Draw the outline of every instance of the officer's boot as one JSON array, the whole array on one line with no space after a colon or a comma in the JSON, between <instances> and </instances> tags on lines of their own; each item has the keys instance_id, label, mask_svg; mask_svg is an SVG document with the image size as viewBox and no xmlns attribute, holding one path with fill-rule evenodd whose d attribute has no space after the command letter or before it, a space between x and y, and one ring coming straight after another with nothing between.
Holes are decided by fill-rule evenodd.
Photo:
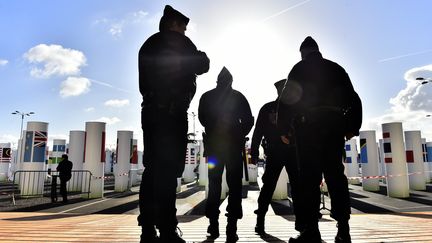
<instances>
[{"instance_id":1,"label":"officer's boot","mask_svg":"<svg viewBox=\"0 0 432 243\"><path fill-rule=\"evenodd\" d=\"M239 238L238 239L237 230L237 218L228 218L228 222L226 228L226 242L230 243L233 242L237 242Z\"/></svg>"},{"instance_id":2,"label":"officer's boot","mask_svg":"<svg viewBox=\"0 0 432 243\"><path fill-rule=\"evenodd\" d=\"M308 225L304 231L300 232L300 233L297 237L293 238L290 238L288 242L291 243L320 243L322 242L320 232L318 226L318 222L315 223L317 224L312 225Z\"/></svg>"},{"instance_id":3,"label":"officer's boot","mask_svg":"<svg viewBox=\"0 0 432 243\"><path fill-rule=\"evenodd\" d=\"M157 234L156 236L156 231L154 227L155 226L143 226L142 228L142 232L140 238L140 243L148 243L146 242L152 243L156 242L158 239Z\"/></svg>"},{"instance_id":4,"label":"officer's boot","mask_svg":"<svg viewBox=\"0 0 432 243\"><path fill-rule=\"evenodd\" d=\"M186 243L186 241L181 238L182 234L182 233L178 227L177 228L177 230L176 229L170 229L168 230L160 229L160 234L159 241L157 242L166 243ZM179 233L176 231L178 230L180 232L180 236Z\"/></svg>"},{"instance_id":5,"label":"officer's boot","mask_svg":"<svg viewBox=\"0 0 432 243\"><path fill-rule=\"evenodd\" d=\"M210 218L209 221L210 221L210 225L208 226L207 233L208 233L207 237L211 239L215 239L219 237L219 227L218 218Z\"/></svg>"},{"instance_id":6,"label":"officer's boot","mask_svg":"<svg viewBox=\"0 0 432 243\"><path fill-rule=\"evenodd\" d=\"M264 235L266 234L265 231L265 215L261 214L257 214L257 220L255 228L255 232L260 235Z\"/></svg>"},{"instance_id":7,"label":"officer's boot","mask_svg":"<svg viewBox=\"0 0 432 243\"><path fill-rule=\"evenodd\" d=\"M337 234L335 238L335 243L351 243L351 239L349 231L350 231L348 221L339 221L337 224L338 230Z\"/></svg>"}]
</instances>

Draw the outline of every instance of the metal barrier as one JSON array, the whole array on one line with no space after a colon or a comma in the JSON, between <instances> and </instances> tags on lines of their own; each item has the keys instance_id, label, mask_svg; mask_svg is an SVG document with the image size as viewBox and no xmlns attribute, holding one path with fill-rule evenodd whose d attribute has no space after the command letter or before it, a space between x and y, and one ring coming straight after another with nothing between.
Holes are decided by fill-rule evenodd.
<instances>
[{"instance_id":1,"label":"metal barrier","mask_svg":"<svg viewBox=\"0 0 432 243\"><path fill-rule=\"evenodd\" d=\"M50 195L50 186L46 190L45 187L47 182L51 186L52 180L52 175L56 175L60 174L56 171L49 171L23 170L19 170L14 172L12 183L18 184L18 188L20 192L20 197L42 197L46 194ZM91 171L85 170L71 170L72 175L71 179L67 182L67 192L77 192L83 194L90 194L90 186L92 175ZM15 190L13 190L12 195L13 204L16 205L15 200L16 196L15 194ZM59 185L61 183L56 183Z\"/></svg>"}]
</instances>

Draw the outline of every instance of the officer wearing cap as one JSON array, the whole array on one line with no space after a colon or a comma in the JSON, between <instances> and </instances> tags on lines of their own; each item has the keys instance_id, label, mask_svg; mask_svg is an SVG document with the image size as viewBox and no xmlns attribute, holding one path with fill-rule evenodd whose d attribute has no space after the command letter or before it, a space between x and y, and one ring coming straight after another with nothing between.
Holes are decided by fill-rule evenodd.
<instances>
[{"instance_id":1,"label":"officer wearing cap","mask_svg":"<svg viewBox=\"0 0 432 243\"><path fill-rule=\"evenodd\" d=\"M292 135L285 134L281 134L277 124L277 113L278 103L276 99L274 101L267 103L260 109L252 138L251 149L251 155L252 163L256 164L259 154L259 147L262 143L266 157L266 165L264 174L262 177L263 184L258 199L258 209L254 211L257 215L257 223L254 231L259 234L265 234L264 226L265 216L272 198L279 176L284 166L288 174L291 188L291 194L293 201L294 213L296 216L296 229L302 231L302 226L300 222L301 218L299 215L301 205L297 205L298 172L295 147L286 140ZM286 79L282 79L274 84L279 97L282 92Z\"/></svg>"},{"instance_id":2,"label":"officer wearing cap","mask_svg":"<svg viewBox=\"0 0 432 243\"><path fill-rule=\"evenodd\" d=\"M141 116L144 144L144 150L143 161L145 169L142 176L139 201L140 211L138 218L138 224L142 227L141 242L185 242L176 231L178 222L176 216L176 195L177 177L181 177L184 167L188 125L187 118L187 110L196 90L196 76L207 72L209 68L209 60L205 53L198 50L192 41L185 35L186 27L190 19L167 4L159 25L160 31L147 39L139 50L138 62L139 68L139 88L143 98ZM159 229L160 236L158 240L155 227ZM165 152L169 147L170 153Z\"/></svg>"},{"instance_id":3,"label":"officer wearing cap","mask_svg":"<svg viewBox=\"0 0 432 243\"><path fill-rule=\"evenodd\" d=\"M231 73L224 66L217 78L217 84L216 88L204 93L200 99L199 105L198 116L201 123L205 127L204 142L204 156L208 157L209 169L208 173L209 185L209 190L205 213L210 222L208 229L209 237L213 239L219 237L219 225L218 221L221 192L222 175L225 167L228 187L229 187L227 212L226 214L228 223L226 228L227 242L234 242L238 240L237 231L237 220L243 217L241 202L242 198L242 190L243 162L242 151L244 151L245 141L245 137L250 131L253 125L253 118L249 104L243 94L236 90L232 89L231 85L233 80Z\"/></svg>"},{"instance_id":4,"label":"officer wearing cap","mask_svg":"<svg viewBox=\"0 0 432 243\"><path fill-rule=\"evenodd\" d=\"M331 216L337 221L338 231L335 238L335 242L351 242L348 222L350 218L350 199L347 180L342 162L342 156L344 148L344 138L348 140L359 133L362 121L362 111L360 98L354 90L349 77L345 70L338 64L323 58L316 42L312 37L308 36L300 46L302 60L295 65L289 74L281 99L281 103L288 107L288 111L280 111L280 118L287 126L291 124L295 135L295 142L298 153L300 195L297 203L302 204L306 213L302 216L306 226L297 238L291 238L289 242L321 242L321 237L318 226L320 199L320 186L323 174L327 184L331 200Z\"/></svg>"}]
</instances>

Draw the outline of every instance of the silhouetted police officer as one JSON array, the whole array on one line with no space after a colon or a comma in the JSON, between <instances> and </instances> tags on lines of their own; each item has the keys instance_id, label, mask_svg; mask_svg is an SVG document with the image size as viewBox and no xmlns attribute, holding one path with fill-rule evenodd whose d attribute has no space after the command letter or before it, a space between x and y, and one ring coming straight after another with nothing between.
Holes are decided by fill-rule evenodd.
<instances>
[{"instance_id":1,"label":"silhouetted police officer","mask_svg":"<svg viewBox=\"0 0 432 243\"><path fill-rule=\"evenodd\" d=\"M60 183L60 195L61 193L63 199L63 203L67 203L68 202L67 195L67 189L66 187L67 183L71 178L71 172L73 167L73 163L72 162L68 160L68 155L64 154L62 156L62 160L58 165L56 169L59 173Z\"/></svg>"},{"instance_id":2,"label":"silhouetted police officer","mask_svg":"<svg viewBox=\"0 0 432 243\"><path fill-rule=\"evenodd\" d=\"M296 217L296 229L300 231L304 228L301 226L300 207L302 206L297 204L298 176L298 171L295 147L282 139L282 135L286 138L289 134L282 134L278 128L277 123L277 110L278 103L277 100L265 104L260 110L252 137L251 152L251 156L252 160L255 165L259 155L259 147L264 136L265 144L263 144L264 152L267 157L265 171L262 177L263 185L258 200L258 209L254 211L257 215L257 223L254 231L259 234L265 234L265 230L264 226L265 216L272 198L280 173L284 166L288 174L291 188L291 194L293 202L294 210ZM282 79L274 84L277 90L279 97L283 89L286 79Z\"/></svg>"},{"instance_id":3,"label":"silhouetted police officer","mask_svg":"<svg viewBox=\"0 0 432 243\"><path fill-rule=\"evenodd\" d=\"M228 222L226 230L227 242L234 242L238 240L237 232L237 220L243 217L241 204L242 196L242 185L243 167L242 154L245 144L245 138L253 126L253 119L248 101L239 91L234 90L231 86L233 79L229 71L224 67L218 76L216 88L203 94L200 100L198 114L201 124L205 127L204 150L205 155L208 159L209 167L208 173L209 185L209 190L206 207L206 217L210 219L210 224L208 228L209 237L213 239L219 237L219 226L218 222L221 191L222 175L225 166L227 182L229 188L227 212Z\"/></svg>"},{"instance_id":4,"label":"silhouetted police officer","mask_svg":"<svg viewBox=\"0 0 432 243\"><path fill-rule=\"evenodd\" d=\"M296 238L291 238L289 242L322 242L318 226L320 202L320 186L323 174L327 184L331 199L331 216L338 221L338 232L334 242L352 242L349 232L350 202L347 180L342 162L342 155L344 147L344 138L349 139L355 135L358 135L362 120L361 101L357 94L354 90L348 75L344 69L337 64L322 57L317 44L311 37L307 37L300 46L302 60L294 66L288 77L281 100L287 107L288 111L281 111L281 117L287 125L292 125L298 151L300 168L299 175L301 185L299 203L303 205L308 213L303 215L307 228Z\"/></svg>"},{"instance_id":5,"label":"silhouetted police officer","mask_svg":"<svg viewBox=\"0 0 432 243\"><path fill-rule=\"evenodd\" d=\"M155 225L159 230L161 242L186 242L176 233L177 223L175 202L176 196L177 177L181 177L184 168L187 143L187 110L196 90L196 76L207 72L209 68L209 60L204 52L199 51L189 38L184 35L189 19L178 11L167 5L160 21L159 32L148 38L142 46L139 52L139 88L143 97L141 118L144 140L144 163L145 169L143 173L140 189L140 214L138 218L139 225L142 227L141 242L152 242L157 240Z\"/></svg>"}]
</instances>

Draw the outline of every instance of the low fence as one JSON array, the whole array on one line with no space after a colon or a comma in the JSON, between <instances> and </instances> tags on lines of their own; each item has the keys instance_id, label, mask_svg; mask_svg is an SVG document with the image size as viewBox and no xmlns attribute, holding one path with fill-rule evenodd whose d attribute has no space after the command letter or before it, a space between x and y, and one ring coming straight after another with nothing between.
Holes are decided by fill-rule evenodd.
<instances>
[{"instance_id":1,"label":"low fence","mask_svg":"<svg viewBox=\"0 0 432 243\"><path fill-rule=\"evenodd\" d=\"M15 198L19 195L21 197L42 197L45 195L51 195L51 186L53 183L52 179L58 180L58 171L47 171L43 170L39 171L33 170L17 170L14 174L12 183L18 185L18 190L13 190L12 195L13 204L15 205ZM92 173L87 170L72 170L72 175L71 179L67 182L67 192L75 192L83 194L90 194L90 185L92 177ZM57 181L55 183L59 186L61 182ZM19 191L18 195L16 195L15 191Z\"/></svg>"}]
</instances>

